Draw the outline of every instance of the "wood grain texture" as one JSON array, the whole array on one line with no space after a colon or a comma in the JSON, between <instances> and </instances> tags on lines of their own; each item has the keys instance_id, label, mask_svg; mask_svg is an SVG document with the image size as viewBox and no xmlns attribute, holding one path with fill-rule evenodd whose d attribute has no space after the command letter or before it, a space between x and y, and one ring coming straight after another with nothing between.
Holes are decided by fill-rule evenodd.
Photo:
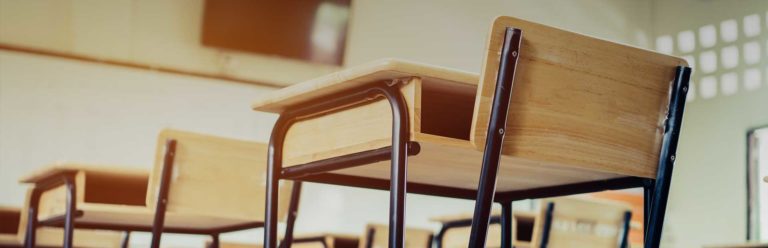
<instances>
[{"instance_id":1,"label":"wood grain texture","mask_svg":"<svg viewBox=\"0 0 768 248\"><path fill-rule=\"evenodd\" d=\"M389 229L388 225L378 224L368 224L365 231L361 237L359 247L360 248L366 248L366 245L369 241L368 233L373 229L373 236L371 242L371 248L385 248L389 247L389 239L388 235ZM431 240L433 236L433 232L430 230L410 227L406 227L405 234L405 248L430 248Z\"/></svg>"},{"instance_id":2,"label":"wood grain texture","mask_svg":"<svg viewBox=\"0 0 768 248\"><path fill-rule=\"evenodd\" d=\"M481 79L468 73L391 59L354 67L277 91L253 104L255 110L279 113L287 108L305 106L318 98L351 89L383 82L397 81L406 100L411 121L411 140L421 144L421 153L409 158L409 182L472 189L476 189L482 158L482 152L504 28L512 26L523 30L523 42L503 148L497 190L510 191L632 176L655 178L663 124L668 102L670 85L676 65L687 65L684 60L508 17L500 17L493 24ZM390 146L391 111L384 100L378 100L371 103L324 114L298 123L287 132L284 159L286 166L290 166L382 147ZM381 179L389 179L389 161L340 170L333 173Z\"/></svg>"},{"instance_id":3,"label":"wood grain texture","mask_svg":"<svg viewBox=\"0 0 768 248\"><path fill-rule=\"evenodd\" d=\"M164 157L166 140L175 139L177 143L167 209L169 213L218 217L226 219L239 219L243 221L251 221L264 220L264 202L267 146L262 143L231 139L176 130L167 129L160 132L158 137L154 169L151 173L146 201L148 207L154 209ZM290 198L291 182L283 182L280 187L281 195L278 204L278 215L281 220L286 213Z\"/></svg>"},{"instance_id":4,"label":"wood grain texture","mask_svg":"<svg viewBox=\"0 0 768 248\"><path fill-rule=\"evenodd\" d=\"M120 247L123 236L122 232L107 231L99 230L90 230L76 229L74 233L75 239L73 240L75 247L100 247L98 248ZM0 235L0 246L5 245L13 246L16 245L22 245L26 234L26 229L27 225L26 218L28 214L27 210L30 204L31 188L27 193L26 199L23 208L17 210L21 221L17 223L17 231L12 235ZM60 247L63 240L64 234L63 229L50 227L41 227L36 231L37 239L37 245L41 247ZM6 224L4 220L0 220L0 224Z\"/></svg>"},{"instance_id":5,"label":"wood grain texture","mask_svg":"<svg viewBox=\"0 0 768 248\"><path fill-rule=\"evenodd\" d=\"M631 210L631 206L615 201L570 197L543 199L538 219L543 220L546 211L546 207L550 202L554 203L554 209L552 213L552 225L549 235L548 247L555 248L585 247L596 248L618 248L618 241L623 229L624 219L624 213ZM535 225L533 234L532 247L540 247L543 230L543 221L538 221Z\"/></svg>"},{"instance_id":6,"label":"wood grain texture","mask_svg":"<svg viewBox=\"0 0 768 248\"><path fill-rule=\"evenodd\" d=\"M462 71L396 59L382 59L365 64L353 67L281 89L277 91L268 93L254 102L252 106L254 110L267 112L278 113L291 106L295 106L320 97L359 87L367 84L409 77L418 77L431 82L447 81L464 83L474 85L478 82L477 75Z\"/></svg>"},{"instance_id":7,"label":"wood grain texture","mask_svg":"<svg viewBox=\"0 0 768 248\"><path fill-rule=\"evenodd\" d=\"M266 144L224 138L175 130L163 130L158 137L156 164L151 172L114 167L77 164L58 164L36 172L22 179L23 182L34 183L47 178L61 176L65 173L75 173L78 210L83 211L83 215L75 220L79 222L123 224L138 226L152 226L154 215L156 194L159 189L159 181L165 150L166 139L177 139L177 147L171 181L165 227L177 227L209 229L263 221L266 163ZM64 216L66 195L63 185L44 192L41 197L39 220ZM281 197L278 204L279 216L285 216L290 198L291 182L283 182L281 186Z\"/></svg>"},{"instance_id":8,"label":"wood grain texture","mask_svg":"<svg viewBox=\"0 0 768 248\"><path fill-rule=\"evenodd\" d=\"M523 38L517 67L503 149L505 155L549 163L560 164L607 171L627 175L655 178L662 131L675 67L688 64L682 59L594 38L510 17L498 17L492 25L475 105L473 142L480 148L484 144L505 28L510 27L521 29Z\"/></svg>"},{"instance_id":9,"label":"wood grain texture","mask_svg":"<svg viewBox=\"0 0 768 248\"><path fill-rule=\"evenodd\" d=\"M392 127L392 112L389 102L383 98L372 102L345 108L344 110L300 121L291 126L285 136L284 149L284 166L290 166L347 154L385 147L391 145ZM419 104L415 97L420 82L419 78L404 78L400 90L405 98L409 113L414 113ZM414 115L408 115L409 122L413 123L417 121ZM413 134L417 125L412 124L410 129Z\"/></svg>"}]
</instances>

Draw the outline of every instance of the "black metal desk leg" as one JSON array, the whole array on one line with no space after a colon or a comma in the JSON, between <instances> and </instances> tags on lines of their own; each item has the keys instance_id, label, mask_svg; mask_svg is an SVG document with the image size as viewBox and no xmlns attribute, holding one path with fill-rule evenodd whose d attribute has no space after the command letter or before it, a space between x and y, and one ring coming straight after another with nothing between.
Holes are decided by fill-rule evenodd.
<instances>
[{"instance_id":1,"label":"black metal desk leg","mask_svg":"<svg viewBox=\"0 0 768 248\"><path fill-rule=\"evenodd\" d=\"M682 125L682 120L689 83L691 69L687 67L678 67L676 71L675 79L673 83L667 119L665 123L664 135L663 137L657 176L653 190L648 230L645 237L645 248L654 248L659 247L663 228L663 225L673 169L676 156L676 152L680 130Z\"/></svg>"},{"instance_id":2,"label":"black metal desk leg","mask_svg":"<svg viewBox=\"0 0 768 248\"><path fill-rule=\"evenodd\" d=\"M32 191L30 198L30 204L28 209L27 218L27 223L25 239L25 248L34 248L36 245L36 233L38 221L39 202L42 192L40 188L35 187Z\"/></svg>"},{"instance_id":3,"label":"black metal desk leg","mask_svg":"<svg viewBox=\"0 0 768 248\"><path fill-rule=\"evenodd\" d=\"M73 248L73 237L75 225L74 221L75 217L76 203L76 189L74 180L74 176L70 175L64 177L65 186L67 190L66 203L64 230L64 241L63 248Z\"/></svg>"},{"instance_id":4,"label":"black metal desk leg","mask_svg":"<svg viewBox=\"0 0 768 248\"><path fill-rule=\"evenodd\" d=\"M400 248L405 247L405 238L404 234L405 226L404 220L405 214L405 202L407 175L407 164L409 140L409 128L407 107L404 98L400 93L398 87L389 87L385 89L384 93L390 103L393 118L391 168L390 191L390 200L389 243L389 248Z\"/></svg>"},{"instance_id":5,"label":"black metal desk leg","mask_svg":"<svg viewBox=\"0 0 768 248\"><path fill-rule=\"evenodd\" d=\"M507 27L501 57L488 127L487 137L484 149L483 162L478 187L469 245L470 248L484 247L486 242L488 226L489 226L491 209L494 198L496 187L496 180L500 159L507 119L509 105L511 98L513 82L520 49L522 34L522 30Z\"/></svg>"},{"instance_id":6,"label":"black metal desk leg","mask_svg":"<svg viewBox=\"0 0 768 248\"><path fill-rule=\"evenodd\" d=\"M512 241L512 233L513 229L512 228L513 216L512 201L508 202L504 202L500 203L502 208L501 217L501 248L513 248Z\"/></svg>"},{"instance_id":7,"label":"black metal desk leg","mask_svg":"<svg viewBox=\"0 0 768 248\"><path fill-rule=\"evenodd\" d=\"M169 190L170 186L176 147L176 140L171 139L167 141L164 157L163 167L161 172L160 187L158 194L152 231L152 235L151 248L160 248L161 237L164 227L164 222L168 200Z\"/></svg>"},{"instance_id":8,"label":"black metal desk leg","mask_svg":"<svg viewBox=\"0 0 768 248\"><path fill-rule=\"evenodd\" d=\"M265 208L264 241L264 248L273 248L277 247L277 216L278 198L280 174L282 170L282 153L284 137L291 122L291 117L286 114L281 114L274 126L270 139L268 150L268 159L267 164Z\"/></svg>"}]
</instances>

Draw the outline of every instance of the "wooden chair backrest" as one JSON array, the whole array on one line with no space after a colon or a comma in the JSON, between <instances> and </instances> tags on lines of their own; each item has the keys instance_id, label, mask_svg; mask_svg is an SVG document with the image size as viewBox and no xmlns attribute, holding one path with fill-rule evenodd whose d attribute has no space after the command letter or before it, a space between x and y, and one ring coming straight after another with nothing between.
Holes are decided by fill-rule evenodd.
<instances>
[{"instance_id":1,"label":"wooden chair backrest","mask_svg":"<svg viewBox=\"0 0 768 248\"><path fill-rule=\"evenodd\" d=\"M175 130L165 129L158 136L155 165L150 175L147 197L147 205L154 209L159 189L167 141L172 139L177 141L168 197L167 212L251 219L255 221L263 220L264 216L266 182L267 144L238 140ZM278 218L283 218L288 207L291 184L286 182L280 185L281 194L287 197L281 197L278 204Z\"/></svg>"},{"instance_id":2,"label":"wooden chair backrest","mask_svg":"<svg viewBox=\"0 0 768 248\"><path fill-rule=\"evenodd\" d=\"M359 244L359 248L385 248L389 247L389 238L388 232L389 230L387 225L373 224L368 224ZM405 233L406 240L405 241L405 248L430 248L433 235L432 231L423 229L413 228L406 228ZM367 247L369 243L371 247Z\"/></svg>"},{"instance_id":3,"label":"wooden chair backrest","mask_svg":"<svg viewBox=\"0 0 768 248\"><path fill-rule=\"evenodd\" d=\"M510 17L498 17L493 23L490 34L476 99L471 139L479 150L484 145L506 27L522 29L522 42L514 82L503 149L504 154L540 162L564 165L571 165L650 178L655 178L662 133L670 96L671 85L677 66L687 66L686 60L586 36ZM634 167L626 169L627 161L632 161Z\"/></svg>"},{"instance_id":4,"label":"wooden chair backrest","mask_svg":"<svg viewBox=\"0 0 768 248\"><path fill-rule=\"evenodd\" d=\"M545 217L547 213L547 207L550 203L554 206L552 216L547 248L589 247L594 248L618 248L623 235L626 221L625 214L632 211L630 207L618 202L599 199L587 199L570 197L543 200L540 214L535 223L531 247L541 247L545 229Z\"/></svg>"}]
</instances>

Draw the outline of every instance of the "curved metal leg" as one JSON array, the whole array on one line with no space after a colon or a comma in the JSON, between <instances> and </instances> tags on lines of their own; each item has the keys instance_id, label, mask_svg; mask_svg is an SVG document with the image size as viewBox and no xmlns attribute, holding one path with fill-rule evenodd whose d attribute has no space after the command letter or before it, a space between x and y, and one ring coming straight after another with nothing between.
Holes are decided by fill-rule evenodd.
<instances>
[{"instance_id":1,"label":"curved metal leg","mask_svg":"<svg viewBox=\"0 0 768 248\"><path fill-rule=\"evenodd\" d=\"M407 105L396 84L376 86L329 98L315 104L309 104L305 107L284 112L278 119L271 135L268 151L266 204L265 209L264 248L277 248L277 213L278 183L283 172L282 163L282 152L285 135L289 127L299 118L307 118L335 110L339 107L372 100L377 96L384 96L389 102L392 110L393 122L392 137L390 199L390 247L404 247L404 226L407 160L409 141L409 129Z\"/></svg>"}]
</instances>

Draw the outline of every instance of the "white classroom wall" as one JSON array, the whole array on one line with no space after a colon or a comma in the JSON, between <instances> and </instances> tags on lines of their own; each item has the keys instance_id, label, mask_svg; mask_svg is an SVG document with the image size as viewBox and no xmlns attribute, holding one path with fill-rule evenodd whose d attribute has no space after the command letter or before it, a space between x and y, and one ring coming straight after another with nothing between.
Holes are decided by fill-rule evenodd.
<instances>
[{"instance_id":1,"label":"white classroom wall","mask_svg":"<svg viewBox=\"0 0 768 248\"><path fill-rule=\"evenodd\" d=\"M266 142L275 116L249 111L250 101L275 89L265 87L4 51L0 51L0 205L19 205L23 199L24 188L15 182L21 175L55 161L62 160L148 168L152 165L156 134L161 128L170 127ZM90 1L86 0L44 1L0 0L0 42L95 56L219 73L223 72L248 78L284 84L316 76L335 69L272 57L239 54L206 48L199 45L199 24L202 1ZM479 71L487 30L495 15L511 15L611 40L643 47L652 47L656 30L663 29L652 11L660 8L660 1L605 0L555 1L485 1L481 4L468 1L390 1L354 0L345 64L352 65L383 57L403 58L475 72ZM297 232L360 233L367 222L387 222L388 194L384 192L308 183L304 189ZM742 229L728 227L741 225L743 203L733 203L733 211L723 205L697 203L695 212L686 213L690 207L683 196L689 192L701 193L701 177L684 176L675 177L670 210L669 228L674 236L668 238L668 247L688 247L713 241L737 242ZM725 122L712 122L706 111L714 108L727 113L732 106L763 104L768 97L765 88L733 99L691 102L687 114L678 173L692 170L683 154L699 150L688 148L711 139L712 128L732 128ZM413 226L435 228L427 217L472 210L472 202L414 195L408 197L407 223ZM724 225L712 228L723 234L704 236L692 231L707 226L692 213L710 213L735 218L719 221ZM228 240L257 242L262 239L258 230L223 237ZM203 238L186 236L181 239L167 239L166 244L184 246L201 244ZM739 121L738 127L767 120L758 118L761 109L751 107L752 119ZM727 190L717 195L738 195L743 184L728 183ZM135 247L146 247L146 235L135 235ZM734 163L743 162L743 154L733 145ZM235 58L236 63L221 63L222 57ZM743 171L715 172L741 176ZM743 118L735 110L730 119ZM695 154L715 154L712 149ZM739 202L741 196L725 198ZM740 142L742 135L730 141ZM707 201L705 195L697 201Z\"/></svg>"},{"instance_id":2,"label":"white classroom wall","mask_svg":"<svg viewBox=\"0 0 768 248\"><path fill-rule=\"evenodd\" d=\"M668 223L665 227L665 244L669 247L699 247L703 245L724 244L743 242L746 238L747 203L746 172L746 136L749 129L768 125L768 1L758 0L732 1L710 1L688 0L662 1L654 1L653 12L653 30L657 37L671 37L673 41L673 54L687 57L694 70L692 78L693 100L687 104L672 187L669 202ZM711 41L703 41L700 27L714 26L716 42L710 47ZM703 64L710 62L701 56L712 51L716 55L714 71ZM735 23L736 40L731 41L722 37L732 31L722 22ZM695 35L692 52L686 44L686 33ZM745 27L753 27L755 14L759 32L745 32ZM757 51L745 50L750 44L758 44ZM749 71L757 71L758 78L747 76ZM729 49L736 49L735 57L728 53ZM760 60L747 59L745 55L753 57Z\"/></svg>"}]
</instances>

